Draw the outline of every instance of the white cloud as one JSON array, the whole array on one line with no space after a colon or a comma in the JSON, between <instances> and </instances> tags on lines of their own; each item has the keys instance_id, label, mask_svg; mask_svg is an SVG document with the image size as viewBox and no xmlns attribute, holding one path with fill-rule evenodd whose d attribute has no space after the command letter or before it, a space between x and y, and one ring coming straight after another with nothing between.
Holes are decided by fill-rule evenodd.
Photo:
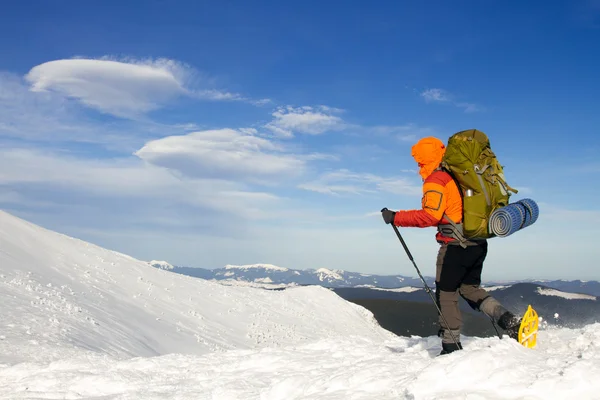
<instances>
[{"instance_id":1,"label":"white cloud","mask_svg":"<svg viewBox=\"0 0 600 400\"><path fill-rule=\"evenodd\" d=\"M344 121L338 116L334 114L340 114L343 110L326 106L314 107L307 106L294 108L290 106L278 108L273 114L274 120L265 126L277 135L284 137L291 137L296 133L316 135L331 131L343 129L345 125Z\"/></svg>"},{"instance_id":2,"label":"white cloud","mask_svg":"<svg viewBox=\"0 0 600 400\"><path fill-rule=\"evenodd\" d=\"M377 175L366 173L355 173L345 169L342 169L337 171L326 173L320 176L317 180L299 185L298 187L305 190L326 194L334 195L349 194L362 194L382 192L405 195L421 195L421 184L415 184L410 179L395 177L382 177Z\"/></svg>"},{"instance_id":3,"label":"white cloud","mask_svg":"<svg viewBox=\"0 0 600 400\"><path fill-rule=\"evenodd\" d=\"M254 100L250 100L250 103L260 107L263 106L273 103L273 100L272 100L268 98L264 98L262 99Z\"/></svg>"},{"instance_id":4,"label":"white cloud","mask_svg":"<svg viewBox=\"0 0 600 400\"><path fill-rule=\"evenodd\" d=\"M25 78L31 85L31 90L35 92L51 92L75 99L87 106L111 115L129 118L136 117L160 108L179 96L184 96L215 101L246 101L258 105L268 101L268 99L258 100L248 99L239 94L215 89L201 88L207 83L198 77L199 73L185 64L170 59L144 60L117 60L106 57L99 59L65 59L46 62L31 69Z\"/></svg>"},{"instance_id":5,"label":"white cloud","mask_svg":"<svg viewBox=\"0 0 600 400\"><path fill-rule=\"evenodd\" d=\"M21 146L24 141L33 141L37 145L41 144L56 146L65 146L73 142L92 146L100 145L106 150L116 151L122 154L129 154L138 149L151 138L198 130L198 126L192 123L168 124L146 120L133 120L125 119L105 121L91 117L82 111L81 106L64 98L61 94L49 91L45 92L32 92L22 78L14 74L0 72L0 146L7 147L14 144Z\"/></svg>"},{"instance_id":6,"label":"white cloud","mask_svg":"<svg viewBox=\"0 0 600 400\"><path fill-rule=\"evenodd\" d=\"M305 159L298 155L287 153L283 147L270 140L257 136L255 130L249 129L240 130L226 129L195 132L182 136L171 136L149 142L134 154L152 164L178 171L186 176L203 177L215 177L231 179L248 179L253 180L276 179L296 175L302 172L305 166Z\"/></svg>"},{"instance_id":7,"label":"white cloud","mask_svg":"<svg viewBox=\"0 0 600 400\"><path fill-rule=\"evenodd\" d=\"M365 128L368 133L378 135L391 136L395 136L398 141L411 143L416 142L418 139L427 136L434 136L437 134L436 130L430 127L424 127L413 123L409 123L404 125L389 126L383 125Z\"/></svg>"},{"instance_id":8,"label":"white cloud","mask_svg":"<svg viewBox=\"0 0 600 400\"><path fill-rule=\"evenodd\" d=\"M433 89L428 89L421 93L421 96L428 102L445 102L450 101L450 97L448 93L442 89L435 88Z\"/></svg>"},{"instance_id":9,"label":"white cloud","mask_svg":"<svg viewBox=\"0 0 600 400\"><path fill-rule=\"evenodd\" d=\"M227 92L212 89L210 90L199 90L194 93L196 97L209 100L222 101L226 101L245 100L245 98L239 94Z\"/></svg>"},{"instance_id":10,"label":"white cloud","mask_svg":"<svg viewBox=\"0 0 600 400\"><path fill-rule=\"evenodd\" d=\"M67 97L77 99L88 106L109 114L126 117L155 110L173 98L188 93L184 86L187 73L185 67L173 61L167 60L159 60L154 62L138 63L130 63L108 60L80 59L68 59L47 62L32 68L25 77L27 81L31 83L31 90L35 92L54 91Z\"/></svg>"},{"instance_id":11,"label":"white cloud","mask_svg":"<svg viewBox=\"0 0 600 400\"><path fill-rule=\"evenodd\" d=\"M46 184L58 187L75 187L90 193L109 196L148 196L159 195L165 190L174 189L170 186L176 184L176 179L165 170L157 167L145 165L141 162L132 158L124 159L81 159L65 153L59 153L34 149L25 149L13 148L0 151L0 157L6 161L0 169L0 184Z\"/></svg>"},{"instance_id":12,"label":"white cloud","mask_svg":"<svg viewBox=\"0 0 600 400\"><path fill-rule=\"evenodd\" d=\"M62 97L52 93L31 93L23 81L16 75L0 72L0 134L5 137L34 138L38 139L47 135L49 137L56 140L60 137L68 137L72 138L85 136L86 131L73 116L74 112L69 108L69 104Z\"/></svg>"},{"instance_id":13,"label":"white cloud","mask_svg":"<svg viewBox=\"0 0 600 400\"><path fill-rule=\"evenodd\" d=\"M120 211L126 210L133 211L154 206L152 213L158 218L168 210L155 204L166 204L195 207L234 214L246 219L264 217L264 207L279 202L278 196L269 193L249 190L242 183L220 179L192 179L174 175L167 170L130 157L126 159L81 159L68 154L26 149L0 149L0 158L4 161L0 169L0 184L4 189L5 196L0 196L0 203L14 204L15 200L26 201L43 191L46 204L51 204L53 199L70 199L75 202L82 201L87 206L96 205L102 215L111 214L110 203L105 203L111 199L129 199ZM190 218L197 213L181 210L183 214ZM208 215L204 211L199 217ZM68 206L69 200L65 200Z\"/></svg>"},{"instance_id":14,"label":"white cloud","mask_svg":"<svg viewBox=\"0 0 600 400\"><path fill-rule=\"evenodd\" d=\"M458 103L455 103L456 107L463 108L466 113L478 112L483 110L481 106L471 103L462 102Z\"/></svg>"},{"instance_id":15,"label":"white cloud","mask_svg":"<svg viewBox=\"0 0 600 400\"><path fill-rule=\"evenodd\" d=\"M424 98L426 102L431 103L448 103L463 109L467 113L482 111L483 109L482 107L476 104L467 102L456 101L455 96L450 93L449 92L439 88L431 88L433 89L428 89L422 92L420 96Z\"/></svg>"}]
</instances>

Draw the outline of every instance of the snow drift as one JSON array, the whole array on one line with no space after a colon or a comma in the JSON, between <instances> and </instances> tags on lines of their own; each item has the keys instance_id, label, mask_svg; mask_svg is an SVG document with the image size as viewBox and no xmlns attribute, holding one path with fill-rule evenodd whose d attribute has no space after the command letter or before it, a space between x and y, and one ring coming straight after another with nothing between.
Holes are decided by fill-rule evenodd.
<instances>
[{"instance_id":1,"label":"snow drift","mask_svg":"<svg viewBox=\"0 0 600 400\"><path fill-rule=\"evenodd\" d=\"M560 398L599 399L600 387L600 323L577 329L548 329L540 332L538 348L530 350L509 339L461 337L465 350L437 358L440 348L438 337L395 337L375 324L371 314L321 287L297 287L279 291L224 285L157 269L145 262L49 231L0 211L0 299L3 309L0 325L0 399L262 399L537 399Z\"/></svg>"}]
</instances>

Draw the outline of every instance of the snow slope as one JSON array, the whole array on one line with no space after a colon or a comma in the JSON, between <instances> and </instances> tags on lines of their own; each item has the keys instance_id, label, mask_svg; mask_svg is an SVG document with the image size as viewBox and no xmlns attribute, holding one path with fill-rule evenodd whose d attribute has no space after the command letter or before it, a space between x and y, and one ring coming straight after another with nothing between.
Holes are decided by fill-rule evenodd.
<instances>
[{"instance_id":1,"label":"snow slope","mask_svg":"<svg viewBox=\"0 0 600 400\"><path fill-rule=\"evenodd\" d=\"M0 299L3 308L0 323L0 399L245 399L269 400L310 399L600 399L600 323L579 329L549 329L540 332L538 347L530 351L510 339L461 337L465 350L438 358L440 347L438 337L395 337L375 325L369 313L321 287L296 287L280 291L224 285L153 268L145 262L54 233L0 212Z\"/></svg>"},{"instance_id":2,"label":"snow slope","mask_svg":"<svg viewBox=\"0 0 600 400\"><path fill-rule=\"evenodd\" d=\"M51 360L66 354L76 354L83 349L123 358L134 356L155 356L174 352L200 354L211 352L301 343L319 338L358 335L378 339L387 337L365 310L341 299L328 290L317 286L297 288L281 291L270 291L244 287L227 286L154 268L145 262L43 229L0 211L0 301L3 311L1 320L0 363L11 363L29 360Z\"/></svg>"}]
</instances>

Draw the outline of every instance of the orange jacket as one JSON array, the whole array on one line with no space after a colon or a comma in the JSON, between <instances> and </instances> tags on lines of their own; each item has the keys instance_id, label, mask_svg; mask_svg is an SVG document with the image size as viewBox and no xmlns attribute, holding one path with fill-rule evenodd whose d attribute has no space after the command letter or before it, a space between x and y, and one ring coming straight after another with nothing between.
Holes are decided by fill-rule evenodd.
<instances>
[{"instance_id":1,"label":"orange jacket","mask_svg":"<svg viewBox=\"0 0 600 400\"><path fill-rule=\"evenodd\" d=\"M462 199L458 188L455 182L447 172L438 169L445 150L444 144L437 138L429 137L420 140L412 149L412 154L420 169L419 173L424 180L423 187L423 193L420 210L397 210L393 224L397 226L408 227L429 227L450 223L444 217L444 213L456 223L462 222ZM438 241L448 242L454 240L439 233L435 236Z\"/></svg>"},{"instance_id":2,"label":"orange jacket","mask_svg":"<svg viewBox=\"0 0 600 400\"><path fill-rule=\"evenodd\" d=\"M462 200L456 183L448 173L440 170L436 170L425 179L423 186L422 208L417 210L406 210L396 212L394 221L394 225L404 227L427 227L436 226L450 223L443 217L444 213L456 223L462 222ZM435 236L437 240L447 242L455 239L445 237L439 233Z\"/></svg>"}]
</instances>

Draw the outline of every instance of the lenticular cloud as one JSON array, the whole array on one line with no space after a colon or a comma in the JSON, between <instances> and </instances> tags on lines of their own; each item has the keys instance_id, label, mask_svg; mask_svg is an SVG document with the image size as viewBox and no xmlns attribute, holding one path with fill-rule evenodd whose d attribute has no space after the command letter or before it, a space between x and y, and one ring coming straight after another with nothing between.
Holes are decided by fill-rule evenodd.
<instances>
[{"instance_id":1,"label":"lenticular cloud","mask_svg":"<svg viewBox=\"0 0 600 400\"><path fill-rule=\"evenodd\" d=\"M87 106L108 114L123 117L128 117L154 110L175 97L188 92L184 85L189 71L179 63L169 60L161 60L143 63L139 62L123 62L108 60L82 59L70 59L47 62L34 67L24 78L31 84L31 90L36 92L45 91L52 91L80 101Z\"/></svg>"},{"instance_id":2,"label":"lenticular cloud","mask_svg":"<svg viewBox=\"0 0 600 400\"><path fill-rule=\"evenodd\" d=\"M152 141L147 144L134 154L152 164L178 171L187 176L208 178L243 179L256 179L284 177L292 176L302 171L306 165L302 156L286 152L284 148L272 141L258 136L251 131L227 129L194 132L183 136L171 136Z\"/></svg>"}]
</instances>

